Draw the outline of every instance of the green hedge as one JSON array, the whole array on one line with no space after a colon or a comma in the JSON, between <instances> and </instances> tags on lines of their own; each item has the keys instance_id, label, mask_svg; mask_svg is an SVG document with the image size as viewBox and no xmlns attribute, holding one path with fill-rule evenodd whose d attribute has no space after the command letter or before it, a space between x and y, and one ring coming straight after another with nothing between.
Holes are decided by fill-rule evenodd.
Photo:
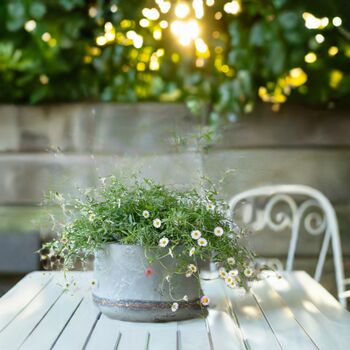
<instances>
[{"instance_id":1,"label":"green hedge","mask_svg":"<svg viewBox=\"0 0 350 350\"><path fill-rule=\"evenodd\" d=\"M349 66L350 47L346 21L350 20L349 7L346 1L248 0L236 1L232 11L232 5L225 5L230 1L210 0L181 1L190 7L190 13L183 21L195 19L200 26L199 41L190 41L188 46L183 46L179 41L185 42L197 29L184 28L185 33L175 35L176 26L170 27L176 18L174 9L179 2L171 1L172 5L167 14L160 11L165 1L117 0L103 1L65 0L6 0L0 2L0 103L29 103L92 100L131 102L143 100L160 101L186 101L195 112L210 103L213 119L217 112L224 113L250 112L257 101L262 100L273 105L274 111L287 100L318 105L332 105L344 99L350 90ZM192 3L200 10L200 3L204 4L204 16L198 19L192 7ZM309 29L305 26L320 26L322 17L324 28ZM139 21L145 17L152 17L149 23ZM343 23L339 26L339 19L333 20L336 16L342 17Z\"/></svg>"}]
</instances>

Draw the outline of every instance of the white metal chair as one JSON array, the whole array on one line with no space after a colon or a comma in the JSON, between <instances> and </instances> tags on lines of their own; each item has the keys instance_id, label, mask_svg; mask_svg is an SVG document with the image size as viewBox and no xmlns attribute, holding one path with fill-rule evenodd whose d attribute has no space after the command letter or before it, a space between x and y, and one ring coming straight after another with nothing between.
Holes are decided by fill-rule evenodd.
<instances>
[{"instance_id":1,"label":"white metal chair","mask_svg":"<svg viewBox=\"0 0 350 350\"><path fill-rule=\"evenodd\" d=\"M235 196L230 200L229 215L232 217L240 204L247 208L243 216L244 223L252 225L252 229L259 230L266 228L276 232L291 229L291 236L285 270L292 271L294 262L294 258L300 230L303 228L307 234L316 235L324 234L323 240L314 276L315 280L320 281L324 265L330 242L332 243L333 258L334 262L336 283L339 302L346 307L346 297L350 297L350 291L345 292L345 286L350 280L345 280L340 239L339 234L338 224L335 212L330 202L322 193L315 189L304 185L271 185L248 190ZM253 215L254 207L254 201L264 200L263 209ZM288 211L280 211L279 205L287 206ZM301 201L296 201L296 197L305 198Z\"/></svg>"}]
</instances>

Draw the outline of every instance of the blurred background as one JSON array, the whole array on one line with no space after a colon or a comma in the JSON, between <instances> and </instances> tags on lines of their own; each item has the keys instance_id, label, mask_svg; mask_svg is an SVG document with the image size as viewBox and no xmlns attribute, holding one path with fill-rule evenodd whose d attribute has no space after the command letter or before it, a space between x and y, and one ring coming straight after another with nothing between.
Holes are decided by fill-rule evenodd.
<instances>
[{"instance_id":1,"label":"blurred background","mask_svg":"<svg viewBox=\"0 0 350 350\"><path fill-rule=\"evenodd\" d=\"M155 0L90 0L3 0L0 6L0 296L27 272L42 268L36 251L42 242L50 237L50 231L40 230L39 220L46 215L45 207L39 205L48 189L72 194L80 187L93 186L99 177L136 171L167 184L187 185L196 184L202 176L209 176L220 185L220 195L227 199L244 190L266 184L305 184L319 189L330 199L335 208L339 222L346 275L350 276L350 108L350 3L345 0L326 1L296 0L185 0L177 1ZM255 235L252 243L257 252L263 255L285 259L290 235L281 232L277 241L271 236ZM314 265L320 245L306 239L298 251L296 268L306 270ZM328 257L322 282L330 291L335 292L332 256Z\"/></svg>"}]
</instances>

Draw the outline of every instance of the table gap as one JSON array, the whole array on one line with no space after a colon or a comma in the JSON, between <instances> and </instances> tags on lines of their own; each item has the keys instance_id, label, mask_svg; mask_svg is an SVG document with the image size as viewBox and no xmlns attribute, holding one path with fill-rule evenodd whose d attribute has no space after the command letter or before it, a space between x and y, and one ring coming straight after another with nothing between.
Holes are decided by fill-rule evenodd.
<instances>
[{"instance_id":1,"label":"table gap","mask_svg":"<svg viewBox=\"0 0 350 350\"><path fill-rule=\"evenodd\" d=\"M84 298L81 298L80 302L78 304L75 308L65 324L57 336L55 340L51 346L50 349L51 350L53 349L59 338L62 334L65 329L74 315L81 304Z\"/></svg>"}]
</instances>

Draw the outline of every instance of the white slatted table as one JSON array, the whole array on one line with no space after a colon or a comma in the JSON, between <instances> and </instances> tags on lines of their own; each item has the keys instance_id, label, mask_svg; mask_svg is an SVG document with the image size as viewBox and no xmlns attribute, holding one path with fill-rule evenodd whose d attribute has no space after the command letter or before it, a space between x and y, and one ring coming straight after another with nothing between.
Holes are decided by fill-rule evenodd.
<instances>
[{"instance_id":1,"label":"white slatted table","mask_svg":"<svg viewBox=\"0 0 350 350\"><path fill-rule=\"evenodd\" d=\"M109 319L100 314L92 302L90 294L91 273L81 272L69 274L70 287L68 291L62 290L66 283L61 272L35 272L28 275L0 299L0 350L28 349L32 350L51 349L74 350L78 349L95 350L190 350L286 349L288 350L319 349L341 350L350 349L350 314L322 287L304 272L287 273L280 279L273 277L258 283L251 294L241 296L224 286L221 280L203 281L202 285L204 292L212 299L208 318L181 322L174 322L159 324L122 322Z\"/></svg>"}]
</instances>

